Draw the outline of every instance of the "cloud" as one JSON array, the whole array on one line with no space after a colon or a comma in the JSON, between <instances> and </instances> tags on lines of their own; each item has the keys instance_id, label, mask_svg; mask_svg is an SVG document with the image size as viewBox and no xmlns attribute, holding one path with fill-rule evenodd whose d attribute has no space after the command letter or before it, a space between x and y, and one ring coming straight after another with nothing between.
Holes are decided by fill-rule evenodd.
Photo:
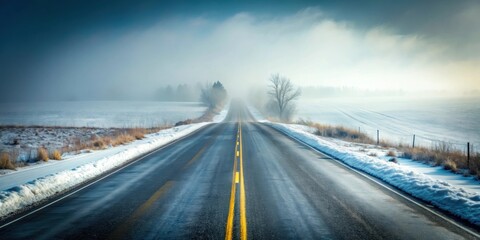
<instances>
[{"instance_id":1,"label":"cloud","mask_svg":"<svg viewBox=\"0 0 480 240\"><path fill-rule=\"evenodd\" d=\"M88 93L95 96L111 92L136 95L148 93L160 85L190 82L221 81L232 91L238 90L243 93L249 85L265 83L270 75L278 72L291 78L298 85L350 86L367 89L444 90L463 91L479 87L480 70L476 68L480 63L479 59L462 59L450 57L448 45L417 34L400 34L393 29L381 25L359 30L351 22L334 20L317 8L308 8L295 14L278 17L259 16L246 12L239 13L221 20L203 17L163 20L148 28L130 29L119 34L100 31L59 47L48 56L32 77L51 87L61 89L66 95Z\"/></svg>"}]
</instances>

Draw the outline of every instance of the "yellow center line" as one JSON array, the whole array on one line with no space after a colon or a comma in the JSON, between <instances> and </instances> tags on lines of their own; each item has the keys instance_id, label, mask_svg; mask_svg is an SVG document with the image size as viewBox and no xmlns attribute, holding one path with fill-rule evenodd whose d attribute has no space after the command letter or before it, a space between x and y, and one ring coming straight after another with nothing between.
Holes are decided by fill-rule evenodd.
<instances>
[{"instance_id":1,"label":"yellow center line","mask_svg":"<svg viewBox=\"0 0 480 240\"><path fill-rule=\"evenodd\" d=\"M240 234L240 238L244 240L248 239L247 238L247 232L246 211L246 207L245 188L243 170L243 162L242 135L242 126L240 121L239 127L240 145L240 230L241 228Z\"/></svg>"},{"instance_id":2,"label":"yellow center line","mask_svg":"<svg viewBox=\"0 0 480 240\"><path fill-rule=\"evenodd\" d=\"M229 212L227 219L225 239L227 240L231 240L233 236L233 228L235 212L236 183L240 183L240 209L239 207L240 215L240 238L246 240L247 238L246 206L245 193L243 171L243 167L242 144L242 137L241 124L239 121L238 126L237 140L235 145L234 168L233 166L232 185ZM237 161L239 166L239 170L237 170Z\"/></svg>"},{"instance_id":3,"label":"yellow center line","mask_svg":"<svg viewBox=\"0 0 480 240\"><path fill-rule=\"evenodd\" d=\"M234 157L234 162L232 178L231 196L230 198L229 211L227 219L226 230L225 239L228 240L232 239L233 231L234 211L235 205L236 185L236 180L237 164L236 157Z\"/></svg>"}]
</instances>

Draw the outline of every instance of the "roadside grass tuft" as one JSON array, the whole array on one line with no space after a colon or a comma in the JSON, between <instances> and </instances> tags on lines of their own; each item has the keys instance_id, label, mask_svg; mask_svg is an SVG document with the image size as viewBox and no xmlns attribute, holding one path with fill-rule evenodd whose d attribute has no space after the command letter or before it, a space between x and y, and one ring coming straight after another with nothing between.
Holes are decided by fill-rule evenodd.
<instances>
[{"instance_id":1,"label":"roadside grass tuft","mask_svg":"<svg viewBox=\"0 0 480 240\"><path fill-rule=\"evenodd\" d=\"M135 137L131 135L124 133L121 134L117 136L113 139L112 144L113 146L122 145L130 142L135 140Z\"/></svg>"},{"instance_id":2,"label":"roadside grass tuft","mask_svg":"<svg viewBox=\"0 0 480 240\"><path fill-rule=\"evenodd\" d=\"M92 143L93 148L96 149L104 149L110 144L107 144L105 140L107 138L97 138L99 139L95 139Z\"/></svg>"},{"instance_id":3,"label":"roadside grass tuft","mask_svg":"<svg viewBox=\"0 0 480 240\"><path fill-rule=\"evenodd\" d=\"M2 152L0 155L0 169L8 169L15 170L15 165L13 161L11 159L10 154L6 152Z\"/></svg>"},{"instance_id":4,"label":"roadside grass tuft","mask_svg":"<svg viewBox=\"0 0 480 240\"><path fill-rule=\"evenodd\" d=\"M51 159L57 160L61 160L62 159L62 155L60 151L58 150L54 150L51 155L50 158Z\"/></svg>"},{"instance_id":5,"label":"roadside grass tuft","mask_svg":"<svg viewBox=\"0 0 480 240\"><path fill-rule=\"evenodd\" d=\"M443 166L443 168L447 170L451 170L453 172L457 172L458 170L456 162L455 162L452 160L448 158L444 161Z\"/></svg>"},{"instance_id":6,"label":"roadside grass tuft","mask_svg":"<svg viewBox=\"0 0 480 240\"><path fill-rule=\"evenodd\" d=\"M396 157L396 153L392 150L389 150L386 155L387 156L392 157Z\"/></svg>"},{"instance_id":7,"label":"roadside grass tuft","mask_svg":"<svg viewBox=\"0 0 480 240\"><path fill-rule=\"evenodd\" d=\"M45 148L41 147L37 149L37 159L43 161L47 162L49 159L48 152Z\"/></svg>"},{"instance_id":8,"label":"roadside grass tuft","mask_svg":"<svg viewBox=\"0 0 480 240\"><path fill-rule=\"evenodd\" d=\"M348 141L360 143L365 143L372 144L374 143L373 139L372 139L365 134L356 130L351 129L341 126L336 126L321 124L306 120L301 119L295 123L308 126L315 128L316 130L315 134L321 136L326 137L337 138Z\"/></svg>"},{"instance_id":9,"label":"roadside grass tuft","mask_svg":"<svg viewBox=\"0 0 480 240\"><path fill-rule=\"evenodd\" d=\"M132 136L137 140L143 139L147 133L147 130L144 128L132 128L134 129L129 129L127 133L128 133L128 135Z\"/></svg>"}]
</instances>

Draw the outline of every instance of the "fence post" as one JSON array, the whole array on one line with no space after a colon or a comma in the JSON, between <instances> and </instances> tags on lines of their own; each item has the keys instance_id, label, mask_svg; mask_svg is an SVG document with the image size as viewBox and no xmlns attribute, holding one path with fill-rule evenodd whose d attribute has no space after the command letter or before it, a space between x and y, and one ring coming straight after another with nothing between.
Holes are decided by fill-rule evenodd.
<instances>
[{"instance_id":1,"label":"fence post","mask_svg":"<svg viewBox=\"0 0 480 240\"><path fill-rule=\"evenodd\" d=\"M470 142L467 142L467 166L470 171Z\"/></svg>"},{"instance_id":2,"label":"fence post","mask_svg":"<svg viewBox=\"0 0 480 240\"><path fill-rule=\"evenodd\" d=\"M379 145L379 130L377 130L377 145Z\"/></svg>"},{"instance_id":3,"label":"fence post","mask_svg":"<svg viewBox=\"0 0 480 240\"><path fill-rule=\"evenodd\" d=\"M412 148L415 148L415 135L414 133L413 138Z\"/></svg>"}]
</instances>

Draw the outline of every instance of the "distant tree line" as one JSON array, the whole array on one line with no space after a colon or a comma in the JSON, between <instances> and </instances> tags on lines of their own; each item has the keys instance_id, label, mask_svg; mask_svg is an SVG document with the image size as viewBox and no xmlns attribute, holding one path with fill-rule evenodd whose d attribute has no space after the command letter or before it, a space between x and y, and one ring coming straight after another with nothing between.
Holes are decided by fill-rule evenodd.
<instances>
[{"instance_id":1,"label":"distant tree line","mask_svg":"<svg viewBox=\"0 0 480 240\"><path fill-rule=\"evenodd\" d=\"M158 88L154 96L154 100L159 101L165 101L188 102L196 102L200 101L206 105L210 108L214 109L218 107L222 107L225 102L227 98L227 92L223 85L220 81L216 81L213 84L209 83L202 85L198 83L193 87L187 84L179 84L176 86L169 85L162 87Z\"/></svg>"},{"instance_id":2,"label":"distant tree line","mask_svg":"<svg viewBox=\"0 0 480 240\"><path fill-rule=\"evenodd\" d=\"M187 84L179 84L176 86L166 85L168 86L161 87L157 90L155 94L154 99L158 101L165 101L188 102L195 102L200 100L201 86L198 82L195 88Z\"/></svg>"}]
</instances>

